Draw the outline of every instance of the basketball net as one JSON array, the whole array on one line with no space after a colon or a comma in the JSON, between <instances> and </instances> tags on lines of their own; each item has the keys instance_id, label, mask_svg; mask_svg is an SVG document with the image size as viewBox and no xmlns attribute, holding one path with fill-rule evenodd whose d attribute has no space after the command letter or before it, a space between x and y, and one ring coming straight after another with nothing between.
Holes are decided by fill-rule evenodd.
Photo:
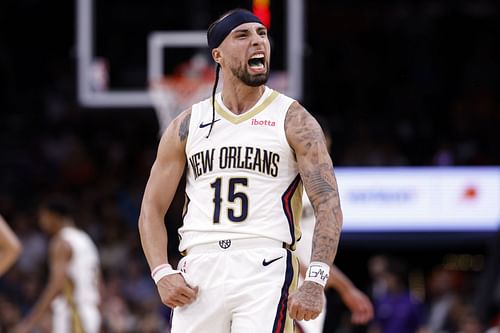
<instances>
[{"instance_id":1,"label":"basketball net","mask_svg":"<svg viewBox=\"0 0 500 333\"><path fill-rule=\"evenodd\" d=\"M167 75L160 79L150 83L150 95L152 99L159 123L160 135L164 132L173 119L183 111L189 108L194 104L210 97L212 92L215 76L214 67L203 56L198 54L193 57L184 63L182 63L177 67L172 75Z\"/></svg>"},{"instance_id":2,"label":"basketball net","mask_svg":"<svg viewBox=\"0 0 500 333\"><path fill-rule=\"evenodd\" d=\"M183 77L165 77L151 84L150 93L153 102L159 123L161 133L163 133L174 118L178 116L183 111L187 109L196 103L210 97L214 81L197 78Z\"/></svg>"}]
</instances>

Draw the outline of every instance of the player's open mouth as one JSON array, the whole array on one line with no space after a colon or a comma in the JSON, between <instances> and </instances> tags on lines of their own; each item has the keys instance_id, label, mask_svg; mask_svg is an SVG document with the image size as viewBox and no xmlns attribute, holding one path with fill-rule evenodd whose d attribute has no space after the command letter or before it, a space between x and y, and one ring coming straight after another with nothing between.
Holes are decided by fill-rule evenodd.
<instances>
[{"instance_id":1,"label":"player's open mouth","mask_svg":"<svg viewBox=\"0 0 500 333\"><path fill-rule=\"evenodd\" d=\"M265 67L265 63L264 60L265 58L263 53L259 53L254 55L249 59L248 64L251 69L255 71L263 71Z\"/></svg>"}]
</instances>

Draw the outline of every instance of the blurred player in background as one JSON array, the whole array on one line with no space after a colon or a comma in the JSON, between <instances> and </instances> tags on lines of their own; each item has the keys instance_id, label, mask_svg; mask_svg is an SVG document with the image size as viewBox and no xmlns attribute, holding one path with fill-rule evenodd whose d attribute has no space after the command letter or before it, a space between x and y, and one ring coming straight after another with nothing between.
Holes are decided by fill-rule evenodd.
<instances>
[{"instance_id":1,"label":"blurred player in background","mask_svg":"<svg viewBox=\"0 0 500 333\"><path fill-rule=\"evenodd\" d=\"M355 286L346 275L341 272L334 264L330 269L330 275L326 285L327 289L333 288L338 292L344 304L348 307L352 314L351 320L353 324L367 324L373 317L373 307L368 297ZM315 222L314 210L307 196L304 196L302 214L300 226L301 226L302 235L295 252L299 260L301 268L300 270L299 285L303 282L307 268L309 264L312 247L312 239L314 230ZM299 325L304 333L322 333L326 316L326 302L325 309L316 319L308 321L300 321ZM328 152L331 148L331 134L326 120L316 114L316 117L323 129L325 136Z\"/></svg>"},{"instance_id":2,"label":"blurred player in background","mask_svg":"<svg viewBox=\"0 0 500 333\"><path fill-rule=\"evenodd\" d=\"M83 231L76 228L72 216L72 206L66 197L58 196L53 196L42 203L39 209L39 224L42 230L51 237L49 248L49 277L48 284L37 302L32 309L30 313L17 327L17 333L28 333L33 329L51 307L52 313L52 333L82 332L89 333L99 333L101 324L101 317L99 309L100 297L100 268L97 248L89 236Z\"/></svg>"},{"instance_id":3,"label":"blurred player in background","mask_svg":"<svg viewBox=\"0 0 500 333\"><path fill-rule=\"evenodd\" d=\"M324 289L337 249L342 222L342 216L336 180L322 130L316 120L296 101L265 86L269 74L270 46L266 28L258 18L246 10L234 10L225 14L210 26L207 35L213 58L217 64L216 81L221 70L223 83L222 92L205 100L184 111L171 123L160 141L157 157L145 190L139 223L142 245L163 303L173 308L172 333L204 332L231 333L270 332L295 332L293 320L309 320L317 317L324 308ZM180 250L188 253L179 263L179 272L168 265L167 238L164 218L187 164L188 168L183 226L180 230ZM300 234L299 223L302 198L302 182L311 200L316 216L311 259L306 280L297 291L298 261L292 250Z\"/></svg>"},{"instance_id":4,"label":"blurred player in background","mask_svg":"<svg viewBox=\"0 0 500 333\"><path fill-rule=\"evenodd\" d=\"M3 217L0 214L0 277L11 267L19 256L22 250L22 247L20 241L11 229Z\"/></svg>"}]
</instances>

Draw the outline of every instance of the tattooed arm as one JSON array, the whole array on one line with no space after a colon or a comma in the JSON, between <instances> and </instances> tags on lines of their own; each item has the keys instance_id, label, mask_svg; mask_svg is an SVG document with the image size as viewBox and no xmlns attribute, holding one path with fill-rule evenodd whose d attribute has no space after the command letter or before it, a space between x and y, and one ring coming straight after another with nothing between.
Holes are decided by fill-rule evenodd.
<instances>
[{"instance_id":1,"label":"tattooed arm","mask_svg":"<svg viewBox=\"0 0 500 333\"><path fill-rule=\"evenodd\" d=\"M164 223L164 217L170 205L175 193L186 164L185 147L188 135L191 110L186 110L177 117L169 126L160 140L156 159L152 167L143 198L139 220L139 229L142 246L151 270L162 264L168 263L167 246L167 233ZM164 304L173 308L191 303L196 296L196 290L188 286L180 274L167 275L159 281L157 285L160 296Z\"/></svg>"},{"instance_id":2,"label":"tattooed arm","mask_svg":"<svg viewBox=\"0 0 500 333\"><path fill-rule=\"evenodd\" d=\"M336 180L322 129L315 119L299 104L295 102L291 106L287 114L285 122L285 130L288 141L295 152L301 177L315 213L316 221L313 237L311 260L325 263L331 266L335 257L342 225L342 214ZM289 299L289 312L292 318L299 320L308 320L316 318L321 312L323 305L323 288L315 282L306 281Z\"/></svg>"}]
</instances>

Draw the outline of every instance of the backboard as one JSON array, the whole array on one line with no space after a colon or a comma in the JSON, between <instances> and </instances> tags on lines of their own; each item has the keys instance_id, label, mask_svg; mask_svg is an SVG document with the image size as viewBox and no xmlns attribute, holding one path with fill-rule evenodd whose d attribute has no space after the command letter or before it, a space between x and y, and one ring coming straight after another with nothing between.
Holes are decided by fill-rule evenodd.
<instances>
[{"instance_id":1,"label":"backboard","mask_svg":"<svg viewBox=\"0 0 500 333\"><path fill-rule=\"evenodd\" d=\"M182 65L199 55L204 55L210 62L210 58L206 42L206 29L210 23L227 10L238 7L252 10L252 1L220 1L186 0L182 2L175 2L155 0L144 1L122 0L76 0L77 30L77 75L78 97L81 105L89 108L124 107L130 108L150 107L154 105L150 90L152 84L176 74ZM304 15L303 0L288 0L284 1L269 1L271 14L270 34L272 46L271 75L269 85L294 98L300 99L302 91L302 55L304 48Z\"/></svg>"}]
</instances>

